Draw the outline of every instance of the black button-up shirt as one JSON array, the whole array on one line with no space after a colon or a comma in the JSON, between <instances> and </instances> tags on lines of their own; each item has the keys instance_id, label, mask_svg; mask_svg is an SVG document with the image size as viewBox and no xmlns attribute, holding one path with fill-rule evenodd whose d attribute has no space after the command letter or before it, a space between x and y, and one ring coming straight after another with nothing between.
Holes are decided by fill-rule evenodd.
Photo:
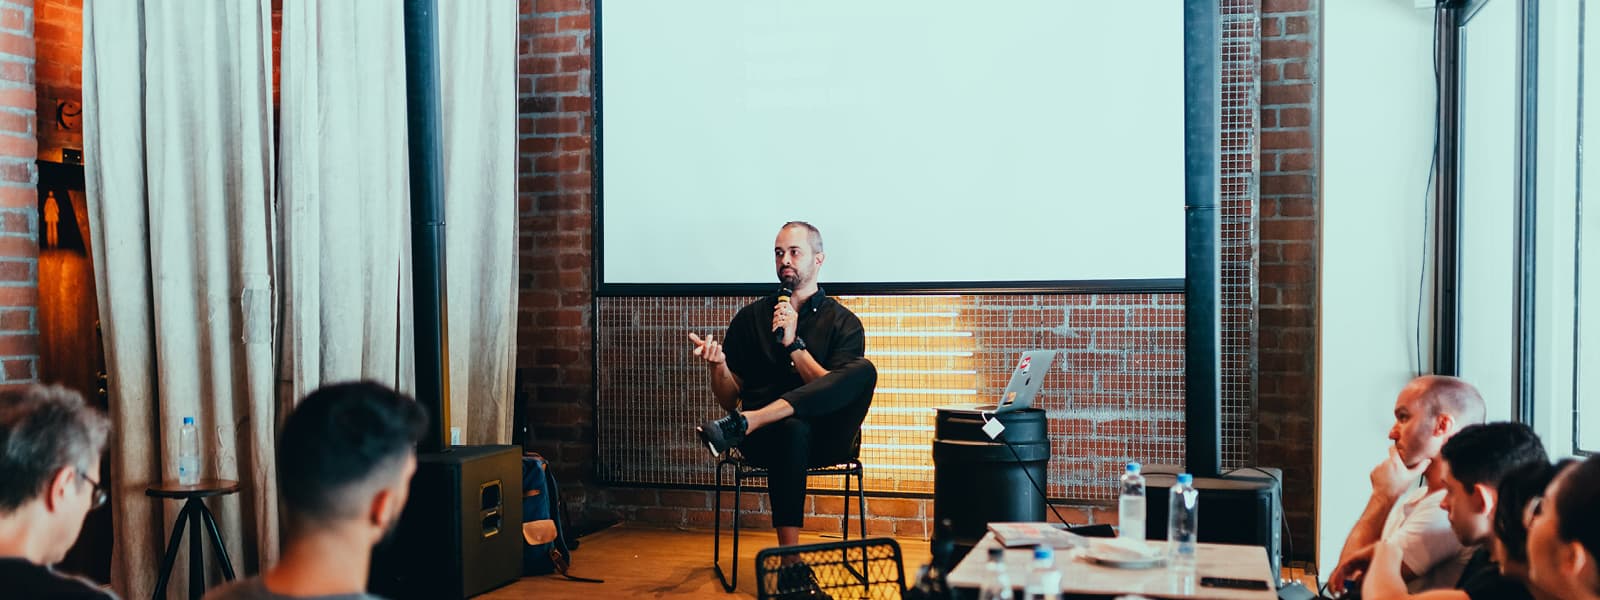
<instances>
[{"instance_id":1,"label":"black button-up shirt","mask_svg":"<svg viewBox=\"0 0 1600 600\"><path fill-rule=\"evenodd\" d=\"M744 410L761 408L805 383L772 328L772 315L778 299L775 294L758 300L742 308L730 322L724 343L727 365L741 383L740 399ZM824 369L831 371L865 355L864 329L858 317L820 289L798 309L797 337L805 342L808 351Z\"/></svg>"}]
</instances>

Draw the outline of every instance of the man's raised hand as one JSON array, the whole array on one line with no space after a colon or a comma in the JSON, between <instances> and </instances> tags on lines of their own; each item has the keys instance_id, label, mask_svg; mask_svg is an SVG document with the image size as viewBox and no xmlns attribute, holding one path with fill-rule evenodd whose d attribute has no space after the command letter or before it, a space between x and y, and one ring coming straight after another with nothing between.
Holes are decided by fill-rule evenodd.
<instances>
[{"instance_id":1,"label":"man's raised hand","mask_svg":"<svg viewBox=\"0 0 1600 600\"><path fill-rule=\"evenodd\" d=\"M713 335L709 334L703 339L694 333L689 333L688 337L695 346L692 354L706 363L711 368L725 363L726 358L722 344L716 341Z\"/></svg>"},{"instance_id":2,"label":"man's raised hand","mask_svg":"<svg viewBox=\"0 0 1600 600\"><path fill-rule=\"evenodd\" d=\"M778 302L774 308L772 329L775 333L781 327L783 331L782 338L777 341L781 346L788 346L795 341L797 334L798 315L790 302Z\"/></svg>"},{"instance_id":3,"label":"man's raised hand","mask_svg":"<svg viewBox=\"0 0 1600 600\"><path fill-rule=\"evenodd\" d=\"M1392 500L1397 499L1416 483L1418 479L1431 463L1431 459L1423 459L1413 466L1407 468L1397 448L1390 446L1389 455L1374 468L1370 475L1374 493Z\"/></svg>"}]
</instances>

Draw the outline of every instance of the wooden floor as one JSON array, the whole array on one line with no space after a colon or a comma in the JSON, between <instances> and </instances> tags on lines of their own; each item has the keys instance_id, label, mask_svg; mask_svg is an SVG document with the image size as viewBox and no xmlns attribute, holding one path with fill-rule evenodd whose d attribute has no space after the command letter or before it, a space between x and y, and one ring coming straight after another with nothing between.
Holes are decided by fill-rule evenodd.
<instances>
[{"instance_id":1,"label":"wooden floor","mask_svg":"<svg viewBox=\"0 0 1600 600\"><path fill-rule=\"evenodd\" d=\"M760 549L777 544L775 534L769 530L742 531L741 535L738 589L732 595L724 592L711 566L712 534L710 530L678 530L652 529L620 525L582 538L580 548L574 553L572 574L603 579L603 584L584 583L567 580L557 575L529 577L479 597L486 600L537 598L544 600L596 600L604 598L728 598L755 597L753 557ZM915 577L917 569L929 561L929 543L919 539L899 539L908 582ZM732 536L723 531L724 570L729 566ZM802 535L802 543L837 541L837 536Z\"/></svg>"}]
</instances>

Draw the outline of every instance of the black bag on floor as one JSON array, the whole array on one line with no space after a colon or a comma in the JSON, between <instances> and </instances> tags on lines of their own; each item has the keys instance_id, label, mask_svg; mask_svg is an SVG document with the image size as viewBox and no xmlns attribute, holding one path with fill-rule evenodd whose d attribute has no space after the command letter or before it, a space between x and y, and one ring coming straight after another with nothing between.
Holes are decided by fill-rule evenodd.
<instances>
[{"instance_id":1,"label":"black bag on floor","mask_svg":"<svg viewBox=\"0 0 1600 600\"><path fill-rule=\"evenodd\" d=\"M571 554L579 543L568 538L565 505L560 501L559 490L554 477L550 474L547 461L540 455L530 452L523 455L523 521L522 529L525 545L523 556L523 575L538 575L557 573L571 580L599 583L603 580L579 577L569 574Z\"/></svg>"}]
</instances>

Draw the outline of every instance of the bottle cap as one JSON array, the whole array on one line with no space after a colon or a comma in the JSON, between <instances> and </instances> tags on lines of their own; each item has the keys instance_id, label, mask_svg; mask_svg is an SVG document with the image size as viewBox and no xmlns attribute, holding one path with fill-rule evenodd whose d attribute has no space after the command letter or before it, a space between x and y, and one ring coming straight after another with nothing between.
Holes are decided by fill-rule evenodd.
<instances>
[{"instance_id":1,"label":"bottle cap","mask_svg":"<svg viewBox=\"0 0 1600 600\"><path fill-rule=\"evenodd\" d=\"M1177 476L1177 481L1179 484L1188 485L1192 484L1193 478L1191 474L1187 473L1182 473Z\"/></svg>"},{"instance_id":2,"label":"bottle cap","mask_svg":"<svg viewBox=\"0 0 1600 600\"><path fill-rule=\"evenodd\" d=\"M1004 551L1003 547L996 546L988 549L988 558L990 562L998 562L1003 559Z\"/></svg>"},{"instance_id":3,"label":"bottle cap","mask_svg":"<svg viewBox=\"0 0 1600 600\"><path fill-rule=\"evenodd\" d=\"M194 417L183 417L183 425L190 425L194 424Z\"/></svg>"},{"instance_id":4,"label":"bottle cap","mask_svg":"<svg viewBox=\"0 0 1600 600\"><path fill-rule=\"evenodd\" d=\"M1137 462L1128 462L1126 466L1126 471L1130 473L1136 473L1140 472L1141 468L1140 464Z\"/></svg>"},{"instance_id":5,"label":"bottle cap","mask_svg":"<svg viewBox=\"0 0 1600 600\"><path fill-rule=\"evenodd\" d=\"M1053 560L1053 548L1048 545L1039 545L1034 547L1034 553L1033 555L1035 560Z\"/></svg>"}]
</instances>

